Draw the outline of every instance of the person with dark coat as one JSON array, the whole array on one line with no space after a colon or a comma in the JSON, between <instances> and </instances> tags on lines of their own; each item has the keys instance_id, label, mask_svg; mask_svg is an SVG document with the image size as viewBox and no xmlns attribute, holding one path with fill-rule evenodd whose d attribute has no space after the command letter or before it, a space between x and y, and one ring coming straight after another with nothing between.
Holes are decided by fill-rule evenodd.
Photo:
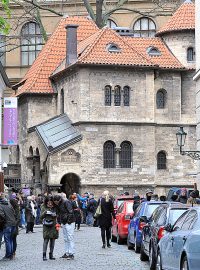
<instances>
[{"instance_id":1,"label":"person with dark coat","mask_svg":"<svg viewBox=\"0 0 200 270\"><path fill-rule=\"evenodd\" d=\"M17 196L16 194L12 194L10 199L10 203L12 206L15 212L16 222L16 228L14 233L13 234L13 257L17 256L16 255L17 243L17 236L19 233L20 217L20 204L19 206Z\"/></svg>"},{"instance_id":2,"label":"person with dark coat","mask_svg":"<svg viewBox=\"0 0 200 270\"><path fill-rule=\"evenodd\" d=\"M53 199L55 205L56 205L58 212L60 222L62 225L64 239L65 245L65 252L62 258L66 258L66 259L70 260L74 259L74 240L75 220L74 211L72 205L72 204L68 199L64 200L59 195L55 195Z\"/></svg>"},{"instance_id":3,"label":"person with dark coat","mask_svg":"<svg viewBox=\"0 0 200 270\"><path fill-rule=\"evenodd\" d=\"M70 195L69 199L71 200L73 209L74 210L75 220L75 229L80 230L80 226L82 218L81 214L81 210L80 205L77 198L76 194L71 194L73 195Z\"/></svg>"},{"instance_id":4,"label":"person with dark coat","mask_svg":"<svg viewBox=\"0 0 200 270\"><path fill-rule=\"evenodd\" d=\"M47 260L46 255L48 244L50 241L50 246L49 259L51 260L55 260L54 256L53 258L53 254L55 243L55 239L58 239L59 233L56 226L57 222L57 219L56 208L53 202L53 198L50 194L49 196L45 197L44 203L41 205L40 220L43 224L43 240L44 238L43 247L43 260L45 261Z\"/></svg>"},{"instance_id":5,"label":"person with dark coat","mask_svg":"<svg viewBox=\"0 0 200 270\"><path fill-rule=\"evenodd\" d=\"M180 193L180 194L177 199L178 202L185 204L187 203L187 198L188 200L187 195L187 189L185 188L181 188Z\"/></svg>"},{"instance_id":6,"label":"person with dark coat","mask_svg":"<svg viewBox=\"0 0 200 270\"><path fill-rule=\"evenodd\" d=\"M134 193L133 200L134 200L133 203L133 211L135 214L135 212L140 204L141 200L140 196L138 196L140 195L136 193L135 195Z\"/></svg>"},{"instance_id":7,"label":"person with dark coat","mask_svg":"<svg viewBox=\"0 0 200 270\"><path fill-rule=\"evenodd\" d=\"M26 233L32 232L33 234L33 231L35 219L37 215L37 207L36 203L34 199L34 198L33 194L32 196L28 196L27 199L27 203L25 209L25 214L27 225L26 229Z\"/></svg>"},{"instance_id":8,"label":"person with dark coat","mask_svg":"<svg viewBox=\"0 0 200 270\"><path fill-rule=\"evenodd\" d=\"M12 260L13 258L13 234L15 233L16 227L16 219L15 212L11 204L5 198L4 194L2 193L0 193L0 220L3 220L3 224L0 233L1 237L3 234L6 248L6 253L4 257L3 256L3 260Z\"/></svg>"},{"instance_id":9,"label":"person with dark coat","mask_svg":"<svg viewBox=\"0 0 200 270\"><path fill-rule=\"evenodd\" d=\"M115 218L113 202L110 195L109 196L109 191L104 191L101 198L99 199L98 204L99 205L100 203L101 207L101 214L98 219L99 225L99 226L101 229L101 235L103 244L102 248L105 248L106 246L106 239L107 241L107 247L109 248L111 247L110 242L111 234L112 220L112 216Z\"/></svg>"},{"instance_id":10,"label":"person with dark coat","mask_svg":"<svg viewBox=\"0 0 200 270\"><path fill-rule=\"evenodd\" d=\"M96 211L97 207L97 202L94 198L94 194L90 194L89 197L89 199L87 205L87 211L86 224L89 226L93 226L94 220L94 215Z\"/></svg>"}]
</instances>

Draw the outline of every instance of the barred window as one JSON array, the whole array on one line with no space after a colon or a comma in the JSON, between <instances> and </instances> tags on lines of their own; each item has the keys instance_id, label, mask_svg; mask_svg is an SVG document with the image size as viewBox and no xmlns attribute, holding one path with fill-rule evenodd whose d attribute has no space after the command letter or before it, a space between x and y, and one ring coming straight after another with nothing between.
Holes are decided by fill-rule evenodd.
<instances>
[{"instance_id":1,"label":"barred window","mask_svg":"<svg viewBox=\"0 0 200 270\"><path fill-rule=\"evenodd\" d=\"M158 170L162 169L166 169L166 155L164 151L160 151L157 155L157 168Z\"/></svg>"},{"instance_id":2,"label":"barred window","mask_svg":"<svg viewBox=\"0 0 200 270\"><path fill-rule=\"evenodd\" d=\"M195 54L194 49L195 48L191 47L187 49L187 61L190 62L194 61L195 59Z\"/></svg>"},{"instance_id":3,"label":"barred window","mask_svg":"<svg viewBox=\"0 0 200 270\"><path fill-rule=\"evenodd\" d=\"M120 106L121 104L121 90L120 86L115 86L114 91L114 105L116 106Z\"/></svg>"},{"instance_id":4,"label":"barred window","mask_svg":"<svg viewBox=\"0 0 200 270\"><path fill-rule=\"evenodd\" d=\"M130 100L130 88L127 86L126 85L123 89L124 93L123 91L124 102L124 106L129 106Z\"/></svg>"},{"instance_id":5,"label":"barred window","mask_svg":"<svg viewBox=\"0 0 200 270\"><path fill-rule=\"evenodd\" d=\"M106 86L105 89L105 106L111 106L111 87L110 86Z\"/></svg>"},{"instance_id":6,"label":"barred window","mask_svg":"<svg viewBox=\"0 0 200 270\"><path fill-rule=\"evenodd\" d=\"M131 168L132 158L132 144L130 142L126 141L122 142L121 144L120 161L120 167L123 168Z\"/></svg>"},{"instance_id":7,"label":"barred window","mask_svg":"<svg viewBox=\"0 0 200 270\"><path fill-rule=\"evenodd\" d=\"M143 17L143 18L138 19L135 23L133 27L134 38L135 37L154 37L156 32L156 26L155 22L151 19L147 17Z\"/></svg>"},{"instance_id":8,"label":"barred window","mask_svg":"<svg viewBox=\"0 0 200 270\"><path fill-rule=\"evenodd\" d=\"M108 141L104 143L103 152L103 158L104 164L104 168L115 168L115 143L111 141Z\"/></svg>"},{"instance_id":9,"label":"barred window","mask_svg":"<svg viewBox=\"0 0 200 270\"><path fill-rule=\"evenodd\" d=\"M156 100L157 108L160 109L164 108L165 107L166 99L166 91L164 90L159 90L156 95Z\"/></svg>"},{"instance_id":10,"label":"barred window","mask_svg":"<svg viewBox=\"0 0 200 270\"><path fill-rule=\"evenodd\" d=\"M22 27L21 34L21 61L23 66L29 65L33 65L32 64L41 50L42 48L43 39L42 36L39 24L38 24L34 22L28 22Z\"/></svg>"}]
</instances>

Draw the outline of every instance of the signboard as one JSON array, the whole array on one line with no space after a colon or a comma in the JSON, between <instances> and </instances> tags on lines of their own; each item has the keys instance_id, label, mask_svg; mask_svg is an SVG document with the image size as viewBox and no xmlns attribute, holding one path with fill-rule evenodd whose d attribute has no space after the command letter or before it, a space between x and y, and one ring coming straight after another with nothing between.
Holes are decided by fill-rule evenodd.
<instances>
[{"instance_id":1,"label":"signboard","mask_svg":"<svg viewBox=\"0 0 200 270\"><path fill-rule=\"evenodd\" d=\"M4 135L3 144L6 145L17 145L17 123L18 119L17 110L17 98L15 97L10 97L8 98L4 98Z\"/></svg>"}]
</instances>

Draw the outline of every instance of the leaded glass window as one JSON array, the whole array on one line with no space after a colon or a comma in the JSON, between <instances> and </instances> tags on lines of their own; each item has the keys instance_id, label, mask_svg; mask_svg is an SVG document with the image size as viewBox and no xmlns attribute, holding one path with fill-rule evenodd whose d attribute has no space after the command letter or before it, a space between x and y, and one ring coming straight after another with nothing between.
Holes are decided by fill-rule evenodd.
<instances>
[{"instance_id":1,"label":"leaded glass window","mask_svg":"<svg viewBox=\"0 0 200 270\"><path fill-rule=\"evenodd\" d=\"M124 105L125 106L129 106L130 100L130 88L127 86L125 86L123 90Z\"/></svg>"},{"instance_id":2,"label":"leaded glass window","mask_svg":"<svg viewBox=\"0 0 200 270\"><path fill-rule=\"evenodd\" d=\"M162 169L166 169L166 155L164 151L160 151L157 155L157 168L158 170Z\"/></svg>"},{"instance_id":3,"label":"leaded glass window","mask_svg":"<svg viewBox=\"0 0 200 270\"><path fill-rule=\"evenodd\" d=\"M115 168L115 146L114 142L110 141L108 141L104 143L103 152L103 158L104 164L104 168Z\"/></svg>"},{"instance_id":4,"label":"leaded glass window","mask_svg":"<svg viewBox=\"0 0 200 270\"><path fill-rule=\"evenodd\" d=\"M132 146L130 142L126 141L124 143L123 141L121 145L120 158L120 167L123 168L131 168L132 158Z\"/></svg>"},{"instance_id":5,"label":"leaded glass window","mask_svg":"<svg viewBox=\"0 0 200 270\"><path fill-rule=\"evenodd\" d=\"M114 91L114 105L116 106L120 106L121 104L121 90L120 86L115 86Z\"/></svg>"},{"instance_id":6,"label":"leaded glass window","mask_svg":"<svg viewBox=\"0 0 200 270\"><path fill-rule=\"evenodd\" d=\"M152 19L145 17L138 19L135 23L133 27L134 37L154 37L156 32L156 25Z\"/></svg>"},{"instance_id":7,"label":"leaded glass window","mask_svg":"<svg viewBox=\"0 0 200 270\"><path fill-rule=\"evenodd\" d=\"M28 22L22 27L21 34L21 61L23 66L29 65L33 65L32 64L41 50L42 48L43 39L42 36L39 24L38 24L34 22Z\"/></svg>"},{"instance_id":8,"label":"leaded glass window","mask_svg":"<svg viewBox=\"0 0 200 270\"><path fill-rule=\"evenodd\" d=\"M190 62L194 61L195 60L194 57L195 57L194 48L191 47L187 49L187 61Z\"/></svg>"},{"instance_id":9,"label":"leaded glass window","mask_svg":"<svg viewBox=\"0 0 200 270\"><path fill-rule=\"evenodd\" d=\"M0 60L3 66L7 65L6 64L6 39L5 35L1 35L0 33Z\"/></svg>"},{"instance_id":10,"label":"leaded glass window","mask_svg":"<svg viewBox=\"0 0 200 270\"><path fill-rule=\"evenodd\" d=\"M159 90L156 95L156 100L157 108L159 109L163 109L165 107L166 99L166 94L164 90Z\"/></svg>"},{"instance_id":11,"label":"leaded glass window","mask_svg":"<svg viewBox=\"0 0 200 270\"><path fill-rule=\"evenodd\" d=\"M111 106L111 87L110 86L106 86L105 89L105 105L107 106Z\"/></svg>"}]
</instances>

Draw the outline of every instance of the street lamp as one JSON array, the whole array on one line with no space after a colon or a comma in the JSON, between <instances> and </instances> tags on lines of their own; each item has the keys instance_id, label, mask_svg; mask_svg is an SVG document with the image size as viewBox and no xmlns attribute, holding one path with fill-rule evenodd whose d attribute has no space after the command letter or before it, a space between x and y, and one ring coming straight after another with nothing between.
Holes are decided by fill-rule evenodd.
<instances>
[{"instance_id":1,"label":"street lamp","mask_svg":"<svg viewBox=\"0 0 200 270\"><path fill-rule=\"evenodd\" d=\"M200 160L200 151L183 151L182 148L185 144L185 142L187 134L183 129L183 127L180 127L179 131L176 133L177 143L177 144L180 148L180 154L182 155L186 155L190 157L195 160Z\"/></svg>"}]
</instances>

